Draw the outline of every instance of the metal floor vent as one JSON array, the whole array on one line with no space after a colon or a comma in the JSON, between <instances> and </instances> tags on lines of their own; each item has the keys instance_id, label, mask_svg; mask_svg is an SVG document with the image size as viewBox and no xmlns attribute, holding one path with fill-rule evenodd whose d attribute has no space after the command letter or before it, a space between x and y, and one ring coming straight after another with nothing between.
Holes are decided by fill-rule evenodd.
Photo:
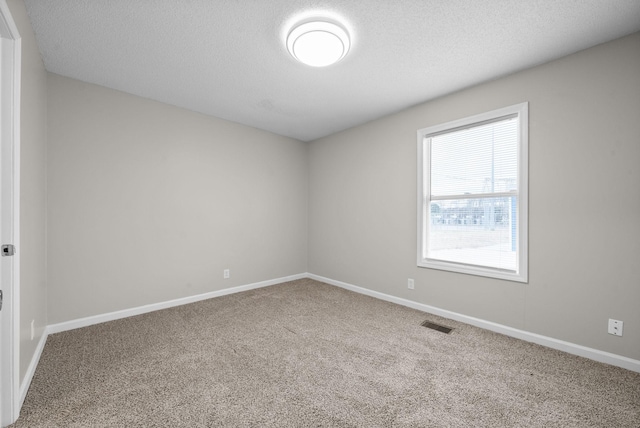
<instances>
[{"instance_id":1,"label":"metal floor vent","mask_svg":"<svg viewBox=\"0 0 640 428\"><path fill-rule=\"evenodd\" d=\"M454 329L448 327L433 323L428 321L425 321L420 325L446 334L448 334Z\"/></svg>"}]
</instances>

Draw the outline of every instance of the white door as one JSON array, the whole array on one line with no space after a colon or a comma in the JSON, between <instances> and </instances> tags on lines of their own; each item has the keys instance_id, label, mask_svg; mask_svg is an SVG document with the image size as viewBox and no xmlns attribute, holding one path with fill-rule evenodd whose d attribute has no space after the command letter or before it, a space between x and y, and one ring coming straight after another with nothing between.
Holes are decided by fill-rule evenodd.
<instances>
[{"instance_id":1,"label":"white door","mask_svg":"<svg viewBox=\"0 0 640 428\"><path fill-rule=\"evenodd\" d=\"M19 248L19 161L20 63L20 37L5 0L0 0L0 245L9 245ZM0 312L0 426L5 426L17 420L20 402L19 391L19 255L12 255L12 247L1 247L0 252L0 286L3 296L3 303Z\"/></svg>"}]
</instances>

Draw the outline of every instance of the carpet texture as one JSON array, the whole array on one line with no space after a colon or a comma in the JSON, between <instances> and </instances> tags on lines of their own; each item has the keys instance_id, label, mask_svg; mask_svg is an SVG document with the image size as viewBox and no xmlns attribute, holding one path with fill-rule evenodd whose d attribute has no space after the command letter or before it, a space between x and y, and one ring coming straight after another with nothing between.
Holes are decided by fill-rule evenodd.
<instances>
[{"instance_id":1,"label":"carpet texture","mask_svg":"<svg viewBox=\"0 0 640 428\"><path fill-rule=\"evenodd\" d=\"M640 374L602 364L310 280L304 279L56 334L49 336L16 427L468 427L640 427ZM425 320L455 328L449 335L419 325Z\"/></svg>"}]
</instances>

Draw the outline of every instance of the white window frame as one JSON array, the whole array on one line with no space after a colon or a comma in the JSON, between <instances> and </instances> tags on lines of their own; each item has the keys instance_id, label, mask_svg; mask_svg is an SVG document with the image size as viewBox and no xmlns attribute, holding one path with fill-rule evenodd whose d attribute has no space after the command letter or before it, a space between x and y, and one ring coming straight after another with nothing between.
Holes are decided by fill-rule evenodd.
<instances>
[{"instance_id":1,"label":"white window frame","mask_svg":"<svg viewBox=\"0 0 640 428\"><path fill-rule=\"evenodd\" d=\"M417 167L418 201L417 206L418 222L417 265L420 267L436 269L526 283L528 282L528 102L522 103L449 122L417 130L418 163ZM487 266L472 265L449 261L433 259L427 257L429 230L431 223L430 203L431 199L430 166L430 137L465 128L470 128L509 117L518 117L518 149L517 202L516 206L517 214L517 236L516 240L517 262L517 267L515 271L500 269Z\"/></svg>"}]
</instances>

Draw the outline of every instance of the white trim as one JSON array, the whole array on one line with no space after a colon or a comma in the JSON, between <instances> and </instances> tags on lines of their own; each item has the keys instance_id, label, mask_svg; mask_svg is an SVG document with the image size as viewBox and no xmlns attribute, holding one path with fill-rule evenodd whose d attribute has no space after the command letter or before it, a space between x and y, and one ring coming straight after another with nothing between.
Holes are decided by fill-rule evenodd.
<instances>
[{"instance_id":1,"label":"white trim","mask_svg":"<svg viewBox=\"0 0 640 428\"><path fill-rule=\"evenodd\" d=\"M418 310L458 321L529 342L534 343L571 354L619 367L640 373L640 361L615 354L552 338L465 315L378 292L343 282L308 273L308 277L312 279L372 297L387 301Z\"/></svg>"},{"instance_id":2,"label":"white trim","mask_svg":"<svg viewBox=\"0 0 640 428\"><path fill-rule=\"evenodd\" d=\"M21 42L20 35L5 0L0 0L0 35L2 39L1 59L2 63L2 92L0 111L2 115L2 193L3 217L8 218L10 225L7 230L3 221L3 244L13 244L17 250L9 263L3 263L2 281L5 301L2 313L2 353L0 357L0 366L2 381L0 388L0 425L12 424L18 418L20 409L19 394L20 320L20 188L20 106L21 84ZM6 205L10 205L9 209L5 210Z\"/></svg>"},{"instance_id":3,"label":"white trim","mask_svg":"<svg viewBox=\"0 0 640 428\"><path fill-rule=\"evenodd\" d=\"M168 301L145 305L128 309L78 319L50 325L47 328L47 333L52 334L105 322L129 317L155 311L196 302L199 301L222 296L274 285L308 277L305 273L234 287Z\"/></svg>"},{"instance_id":4,"label":"white trim","mask_svg":"<svg viewBox=\"0 0 640 428\"><path fill-rule=\"evenodd\" d=\"M519 127L518 162L518 188L519 200L517 209L519 218L518 225L518 241L516 244L519 250L518 255L518 264L519 274L528 284L528 240L529 210L528 206L529 196L529 126L529 106L527 102L520 104L519 115Z\"/></svg>"},{"instance_id":5,"label":"white trim","mask_svg":"<svg viewBox=\"0 0 640 428\"><path fill-rule=\"evenodd\" d=\"M25 399L38 364L48 337L48 328L45 328L36 348L26 372L24 377L20 388L20 392L19 407L21 408L23 404Z\"/></svg>"}]
</instances>

